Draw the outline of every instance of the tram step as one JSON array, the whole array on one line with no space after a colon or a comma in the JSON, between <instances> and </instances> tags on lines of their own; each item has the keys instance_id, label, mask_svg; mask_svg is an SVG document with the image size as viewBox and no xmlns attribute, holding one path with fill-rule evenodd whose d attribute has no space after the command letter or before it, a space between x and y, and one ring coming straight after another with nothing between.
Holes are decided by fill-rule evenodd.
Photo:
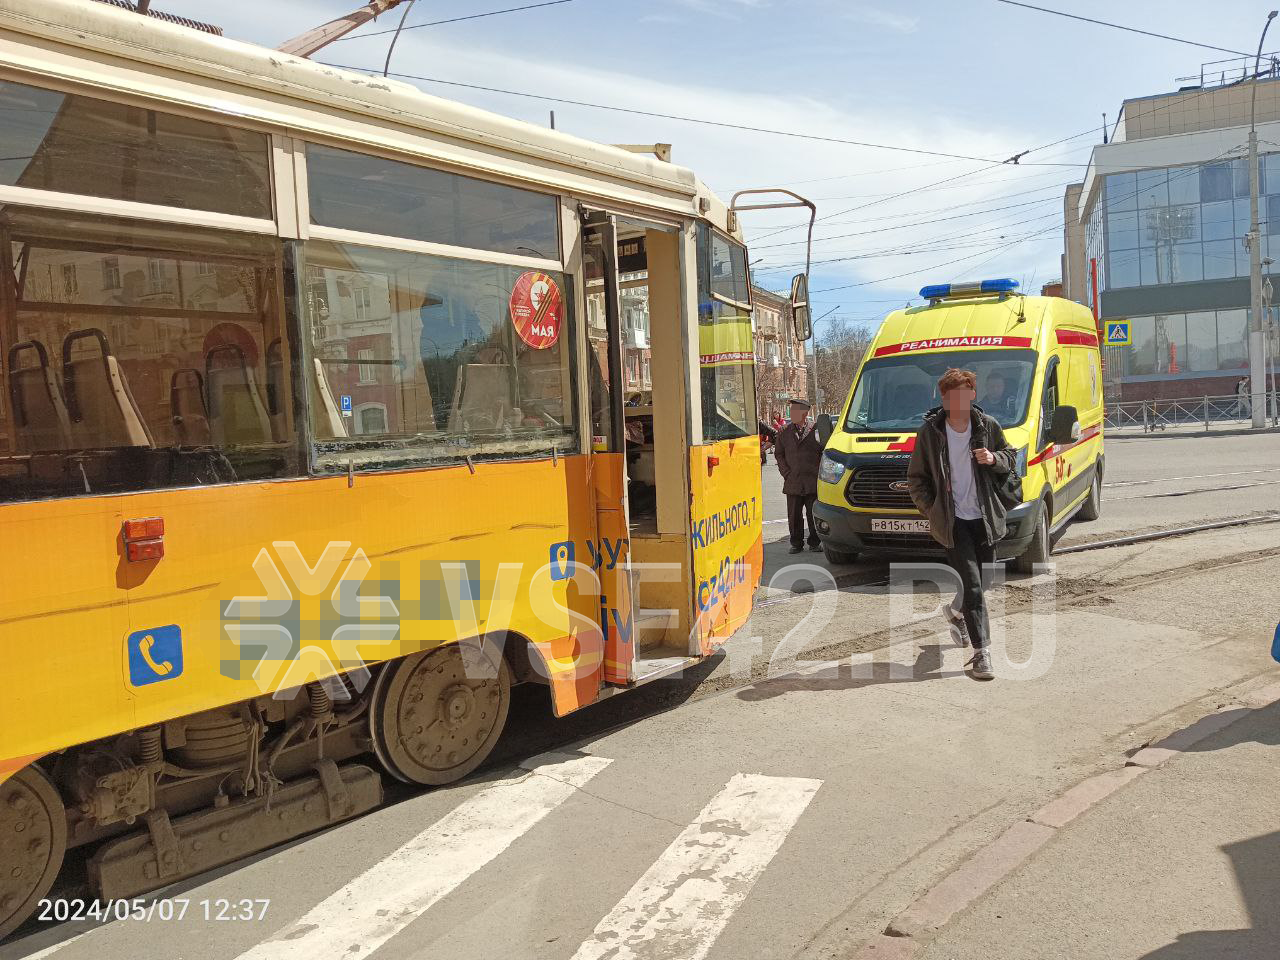
<instances>
[{"instance_id":1,"label":"tram step","mask_svg":"<svg viewBox=\"0 0 1280 960\"><path fill-rule=\"evenodd\" d=\"M699 662L699 658L691 657L686 650L672 647L658 647L644 650L638 653L635 663L635 671L634 684L640 684L676 673L687 667Z\"/></svg>"},{"instance_id":2,"label":"tram step","mask_svg":"<svg viewBox=\"0 0 1280 960\"><path fill-rule=\"evenodd\" d=\"M635 636L638 649L644 651L664 645L667 632L679 626L679 611L664 609L638 609L635 619Z\"/></svg>"},{"instance_id":3,"label":"tram step","mask_svg":"<svg viewBox=\"0 0 1280 960\"><path fill-rule=\"evenodd\" d=\"M381 775L365 765L353 764L339 768L330 760L317 764L317 775L280 786L272 793L269 805L263 797L243 800L221 808L200 811L171 822L163 810L147 815L147 828L103 845L89 863L89 878L98 897L105 900L129 898L222 865L374 809L382 803Z\"/></svg>"}]
</instances>

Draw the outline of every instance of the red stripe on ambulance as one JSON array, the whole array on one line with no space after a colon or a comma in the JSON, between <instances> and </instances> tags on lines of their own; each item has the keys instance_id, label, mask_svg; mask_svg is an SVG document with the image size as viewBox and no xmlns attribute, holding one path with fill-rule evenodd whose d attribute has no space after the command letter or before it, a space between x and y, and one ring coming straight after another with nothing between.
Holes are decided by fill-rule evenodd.
<instances>
[{"instance_id":1,"label":"red stripe on ambulance","mask_svg":"<svg viewBox=\"0 0 1280 960\"><path fill-rule=\"evenodd\" d=\"M1081 331L1059 328L1056 333L1058 343L1068 345L1079 345L1089 347L1097 347L1099 343L1098 337L1096 335Z\"/></svg>"},{"instance_id":2,"label":"red stripe on ambulance","mask_svg":"<svg viewBox=\"0 0 1280 960\"><path fill-rule=\"evenodd\" d=\"M1030 348L1031 338L1000 336L962 336L939 338L886 345L876 349L875 356L880 356L929 350L973 347L978 348Z\"/></svg>"}]
</instances>

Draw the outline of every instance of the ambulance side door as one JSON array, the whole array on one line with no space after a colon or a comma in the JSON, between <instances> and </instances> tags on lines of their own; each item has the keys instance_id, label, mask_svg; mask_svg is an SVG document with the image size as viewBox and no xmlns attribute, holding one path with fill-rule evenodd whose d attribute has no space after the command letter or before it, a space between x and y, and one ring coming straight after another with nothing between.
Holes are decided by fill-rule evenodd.
<instances>
[{"instance_id":1,"label":"ambulance side door","mask_svg":"<svg viewBox=\"0 0 1280 960\"><path fill-rule=\"evenodd\" d=\"M1039 452L1048 454L1042 462L1046 477L1053 493L1054 514L1050 523L1056 523L1070 500L1062 494L1066 481L1066 459L1054 445L1051 434L1054 412L1062 401L1061 388L1066 378L1066 371L1059 355L1055 354L1048 359L1043 376L1037 447Z\"/></svg>"}]
</instances>

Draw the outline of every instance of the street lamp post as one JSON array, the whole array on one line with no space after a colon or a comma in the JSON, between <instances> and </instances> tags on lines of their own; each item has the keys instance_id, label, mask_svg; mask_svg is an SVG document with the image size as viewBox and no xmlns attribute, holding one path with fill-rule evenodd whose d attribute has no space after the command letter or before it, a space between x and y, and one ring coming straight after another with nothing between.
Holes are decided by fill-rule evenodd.
<instances>
[{"instance_id":1,"label":"street lamp post","mask_svg":"<svg viewBox=\"0 0 1280 960\"><path fill-rule=\"evenodd\" d=\"M1250 260L1251 319L1249 337L1250 384L1253 428L1265 427L1266 413L1265 405L1266 389L1264 318L1262 308L1262 273L1259 216L1259 164L1256 125L1256 100L1261 51L1271 22L1277 15L1277 10L1269 13L1259 41L1251 94L1251 118L1249 138L1250 196L1251 220L1249 238Z\"/></svg>"},{"instance_id":2,"label":"street lamp post","mask_svg":"<svg viewBox=\"0 0 1280 960\"><path fill-rule=\"evenodd\" d=\"M813 400L815 405L815 410L820 410L820 404L825 401L825 395L820 398L819 393L818 363L817 322L834 313L841 308L838 304L816 319L813 324L814 334L813 338L812 365Z\"/></svg>"}]
</instances>

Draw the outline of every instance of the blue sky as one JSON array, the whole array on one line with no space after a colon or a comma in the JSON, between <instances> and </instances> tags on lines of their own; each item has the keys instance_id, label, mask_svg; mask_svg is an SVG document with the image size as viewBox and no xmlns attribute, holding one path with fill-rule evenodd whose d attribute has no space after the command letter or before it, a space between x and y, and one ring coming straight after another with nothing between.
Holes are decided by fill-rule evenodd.
<instances>
[{"instance_id":1,"label":"blue sky","mask_svg":"<svg viewBox=\"0 0 1280 960\"><path fill-rule=\"evenodd\" d=\"M788 186L811 197L819 206L818 238L811 286L818 311L869 323L913 297L923 283L1012 275L1033 289L1060 274L1062 186L1080 176L1099 131L1104 110L1112 123L1123 98L1176 89L1175 79L1199 74L1201 63L1230 55L1037 13L991 0L876 0L573 0L557 6L404 32L396 48L391 71L478 85L781 130L998 159L1063 138L1076 138L1030 155L1016 168L732 130L415 81L423 90L543 125L554 108L559 129L604 142L672 142L675 161L691 167L723 197L748 186ZM1268 7L1248 0L1126 0L1041 0L1039 4L1236 50L1254 49ZM359 0L154 0L158 9L219 23L228 37L271 46L359 5ZM792 215L762 212L746 223L760 283L783 288L804 251ZM416 0L408 25L518 5L532 0ZM388 36L339 41L315 58L358 67L382 67ZM885 197L963 174L970 176L898 199ZM361 33L396 26L398 9Z\"/></svg>"}]
</instances>

